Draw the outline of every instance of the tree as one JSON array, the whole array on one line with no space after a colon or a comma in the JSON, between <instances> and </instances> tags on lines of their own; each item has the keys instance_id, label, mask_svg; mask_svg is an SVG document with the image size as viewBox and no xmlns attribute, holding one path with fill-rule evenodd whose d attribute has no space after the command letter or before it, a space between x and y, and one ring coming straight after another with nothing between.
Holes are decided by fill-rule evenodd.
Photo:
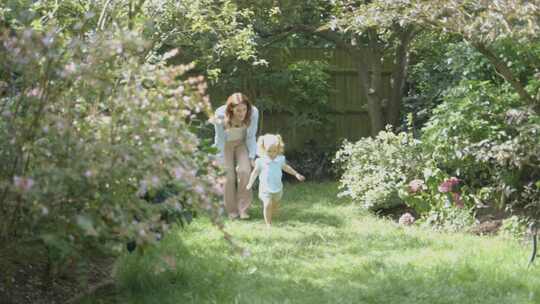
<instances>
[{"instance_id":1,"label":"tree","mask_svg":"<svg viewBox=\"0 0 540 304\"><path fill-rule=\"evenodd\" d=\"M398 23L396 18L389 18L384 25L378 26L363 24L352 27L345 26L358 14L367 14L381 4L377 1L370 3L361 1L361 4L350 5L344 1L315 1L305 2L283 1L274 6L262 5L252 9L259 18L255 24L254 28L261 40L260 45L268 45L275 44L288 45L282 41L291 41L293 37L307 44L316 42L319 46L340 48L348 51L353 57L357 66L358 84L366 101L371 124L371 132L374 136L388 124L398 126L408 63L408 52L409 44L417 32L414 27ZM388 66L391 70L391 84L392 90L389 100L385 99L383 92L383 72Z\"/></svg>"},{"instance_id":2,"label":"tree","mask_svg":"<svg viewBox=\"0 0 540 304\"><path fill-rule=\"evenodd\" d=\"M244 62L252 63L257 61L257 46L251 19L252 11L247 8L241 8L233 1L215 1L211 0L181 1L165 0L167 1L149 1L145 7L145 13L152 22L146 34L154 43L154 54L158 54L175 47L180 51L174 59L183 63L194 62L197 69L207 74L210 79L215 80L220 79L223 70L228 66L236 66Z\"/></svg>"},{"instance_id":3,"label":"tree","mask_svg":"<svg viewBox=\"0 0 540 304\"><path fill-rule=\"evenodd\" d=\"M454 33L459 35L489 60L501 77L511 85L524 102L534 107L538 114L540 103L540 87L536 93L527 92L526 88L528 80L520 80L510 68L511 64L510 60L497 53L493 46L498 42L510 39L518 43L526 44L539 39L538 34L540 30L540 1L515 1L511 0L493 1L468 1L447 0L429 3L418 1L411 12L413 17L421 24L440 30Z\"/></svg>"},{"instance_id":4,"label":"tree","mask_svg":"<svg viewBox=\"0 0 540 304\"><path fill-rule=\"evenodd\" d=\"M511 68L511 61L497 53L494 47L499 42L511 39L517 43L530 43L538 40L540 8L540 1L516 1L512 0L490 1L477 0L465 1L458 0L426 1L414 1L373 1L367 6L360 6L361 9L351 9L349 13L344 14L346 23L352 28L363 28L374 26L379 28L390 20L399 24L452 33L461 37L490 61L502 78L509 83L524 102L538 109L540 101L540 91L537 87L535 92L528 92L526 88L530 80L519 79ZM350 5L356 1L345 1L345 5Z\"/></svg>"}]
</instances>

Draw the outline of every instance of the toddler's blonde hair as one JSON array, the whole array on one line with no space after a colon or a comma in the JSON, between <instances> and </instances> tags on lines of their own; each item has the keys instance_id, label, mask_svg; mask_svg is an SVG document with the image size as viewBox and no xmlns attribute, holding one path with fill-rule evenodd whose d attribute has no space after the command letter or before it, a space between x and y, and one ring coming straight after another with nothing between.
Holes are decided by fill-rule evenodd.
<instances>
[{"instance_id":1,"label":"toddler's blonde hair","mask_svg":"<svg viewBox=\"0 0 540 304\"><path fill-rule=\"evenodd\" d=\"M279 154L283 154L284 152L284 146L285 146L283 141L281 135L277 134L266 134L259 137L257 143L258 148L257 150L257 154L261 156L267 155L266 154L269 148L275 145L279 146L278 147Z\"/></svg>"}]
</instances>

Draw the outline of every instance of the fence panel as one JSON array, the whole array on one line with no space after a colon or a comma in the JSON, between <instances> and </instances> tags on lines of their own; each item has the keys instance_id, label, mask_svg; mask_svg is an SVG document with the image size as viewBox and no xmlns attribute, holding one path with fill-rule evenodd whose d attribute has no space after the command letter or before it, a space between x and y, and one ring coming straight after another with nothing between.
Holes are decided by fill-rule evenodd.
<instances>
[{"instance_id":1,"label":"fence panel","mask_svg":"<svg viewBox=\"0 0 540 304\"><path fill-rule=\"evenodd\" d=\"M329 103L332 109L329 115L330 121L327 125L311 128L293 127L292 117L287 113L270 112L261 114L259 134L270 133L278 133L282 135L289 151L304 149L306 144L313 143L319 147L331 147L337 145L344 139L355 141L370 134L369 116L367 111L366 102L363 96L358 80L356 63L346 51L337 49L297 48L293 49L268 49L264 56L270 63L272 70L285 69L289 64L302 60L321 60L329 63L330 84ZM242 81L244 93L261 91L251 83L249 78ZM213 93L212 98L216 106L223 104L227 94ZM390 82L389 73L385 72L383 76L385 89L381 92L389 93ZM287 102L287 97L281 92L276 92L273 96L281 102ZM256 96L253 104L257 104Z\"/></svg>"}]
</instances>

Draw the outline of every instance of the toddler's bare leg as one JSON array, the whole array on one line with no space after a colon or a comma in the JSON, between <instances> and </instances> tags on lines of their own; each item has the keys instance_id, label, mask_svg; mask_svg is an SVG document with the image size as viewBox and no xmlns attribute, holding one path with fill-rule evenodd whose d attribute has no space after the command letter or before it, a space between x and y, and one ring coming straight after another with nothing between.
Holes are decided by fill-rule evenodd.
<instances>
[{"instance_id":1,"label":"toddler's bare leg","mask_svg":"<svg viewBox=\"0 0 540 304\"><path fill-rule=\"evenodd\" d=\"M263 202L263 213L266 225L268 226L266 227L270 227L272 222L273 208L273 200L271 199L265 199Z\"/></svg>"},{"instance_id":2,"label":"toddler's bare leg","mask_svg":"<svg viewBox=\"0 0 540 304\"><path fill-rule=\"evenodd\" d=\"M272 206L272 212L275 216L279 210L280 204L280 200L275 199L274 201L273 199Z\"/></svg>"},{"instance_id":3,"label":"toddler's bare leg","mask_svg":"<svg viewBox=\"0 0 540 304\"><path fill-rule=\"evenodd\" d=\"M272 204L273 208L272 213L273 211L273 215L277 214L278 210L279 210L280 204L282 198L283 192L281 192L274 195L273 194L272 200Z\"/></svg>"}]
</instances>

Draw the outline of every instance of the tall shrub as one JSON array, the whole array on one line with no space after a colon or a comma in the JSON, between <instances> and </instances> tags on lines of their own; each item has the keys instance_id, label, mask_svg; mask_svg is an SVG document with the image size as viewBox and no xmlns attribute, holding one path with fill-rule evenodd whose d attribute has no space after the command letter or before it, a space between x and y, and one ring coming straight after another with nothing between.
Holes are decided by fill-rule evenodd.
<instances>
[{"instance_id":1,"label":"tall shrub","mask_svg":"<svg viewBox=\"0 0 540 304\"><path fill-rule=\"evenodd\" d=\"M464 81L458 86L448 91L444 102L434 110L434 114L423 130L422 140L427 153L431 154L438 167L449 174L458 176L470 190L478 204L489 204L501 207L508 206L524 206L539 200L532 195L528 195L528 199L523 198L526 192L538 191L535 185L540 176L540 165L539 154L540 138L538 134L540 130L539 117L530 107L524 106L517 96L505 87L498 87L486 81ZM532 80L530 90L537 90L538 84Z\"/></svg>"},{"instance_id":2,"label":"tall shrub","mask_svg":"<svg viewBox=\"0 0 540 304\"><path fill-rule=\"evenodd\" d=\"M150 244L169 227L160 220L161 209L142 199L146 194L173 183L180 190L163 203L172 208L194 208L207 210L215 220L219 214L218 197L220 191L218 170L209 157L210 148L193 135L195 118L210 114L210 106L206 95L204 79L184 76L188 66L167 66L162 63L148 64L140 60L148 45L135 33L112 29L108 32L92 33L83 39L65 37L55 28L41 32L26 28L19 31L2 31L0 50L0 147L0 243L39 241L47 247L52 260L61 262L69 258L82 258L89 253L88 248L103 249L110 253L120 251L126 240L134 240L141 245Z\"/></svg>"}]
</instances>

